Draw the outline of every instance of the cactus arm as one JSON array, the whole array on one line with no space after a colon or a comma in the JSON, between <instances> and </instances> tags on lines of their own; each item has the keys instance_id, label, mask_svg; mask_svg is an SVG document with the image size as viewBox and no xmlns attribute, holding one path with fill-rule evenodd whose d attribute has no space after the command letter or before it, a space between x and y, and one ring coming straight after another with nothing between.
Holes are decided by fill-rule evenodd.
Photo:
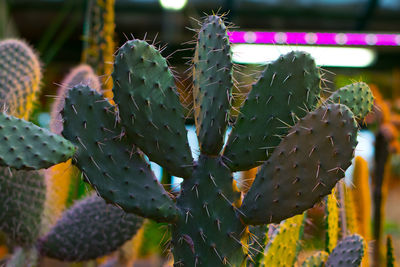
<instances>
[{"instance_id":1,"label":"cactus arm","mask_svg":"<svg viewBox=\"0 0 400 267\"><path fill-rule=\"evenodd\" d=\"M0 230L4 232L13 245L28 246L33 244L39 234L40 226L45 198L46 188L43 176L38 171L16 171L12 169L1 167L0 170Z\"/></svg>"},{"instance_id":2,"label":"cactus arm","mask_svg":"<svg viewBox=\"0 0 400 267\"><path fill-rule=\"evenodd\" d=\"M299 121L290 131L273 153L271 157L262 167L258 173L252 187L245 197L241 209L246 216L241 217L247 224L260 224L280 221L284 219L300 213L311 207L324 196L330 193L335 184L344 176L344 171L350 166L356 144L357 125L350 110L345 105L331 104L333 105L322 106ZM311 138L314 142L309 142Z\"/></svg>"},{"instance_id":3,"label":"cactus arm","mask_svg":"<svg viewBox=\"0 0 400 267\"><path fill-rule=\"evenodd\" d=\"M354 115L357 119L361 120L371 111L374 101L374 97L369 87L366 83L362 82L358 82L343 87L338 90L331 95L327 101L329 103L333 102L334 103L338 103L346 105L352 111Z\"/></svg>"},{"instance_id":4,"label":"cactus arm","mask_svg":"<svg viewBox=\"0 0 400 267\"><path fill-rule=\"evenodd\" d=\"M227 34L227 30L221 18L217 16L209 16L203 24L198 34L198 38L195 56L193 62L194 66L193 71L193 82L194 114L197 134L201 151L206 154L213 155L218 155L223 145L225 133L229 118L229 113L232 90L233 85L232 80L232 67L230 46Z\"/></svg>"},{"instance_id":5,"label":"cactus arm","mask_svg":"<svg viewBox=\"0 0 400 267\"><path fill-rule=\"evenodd\" d=\"M142 225L143 219L133 214L127 214L119 208L108 204L101 198L96 195L93 195L78 202L68 210L46 236L42 237L39 241L38 246L42 255L66 261L81 261L93 259L103 256L115 250L132 237Z\"/></svg>"},{"instance_id":6,"label":"cactus arm","mask_svg":"<svg viewBox=\"0 0 400 267\"><path fill-rule=\"evenodd\" d=\"M140 152L123 133L122 129L116 121L112 105L102 98L100 94L83 85L79 85L70 90L63 109L64 126L63 135L75 143L78 149L74 159L87 180L103 198L122 207L125 211L134 213L160 221L172 221L177 214L175 205L158 181Z\"/></svg>"},{"instance_id":7,"label":"cactus arm","mask_svg":"<svg viewBox=\"0 0 400 267\"><path fill-rule=\"evenodd\" d=\"M22 119L14 117L5 113L0 113L0 137L2 141L2 145L0 147L0 165L12 167L16 169L20 169L29 170L47 168L58 163L66 161L73 156L75 149L72 143L65 139L48 131Z\"/></svg>"},{"instance_id":8,"label":"cactus arm","mask_svg":"<svg viewBox=\"0 0 400 267\"><path fill-rule=\"evenodd\" d=\"M334 267L338 266L349 267L356 267L360 266L362 259L364 255L365 241L361 236L356 234L345 237L343 240L341 240L329 256L327 261L325 265L327 267Z\"/></svg>"},{"instance_id":9,"label":"cactus arm","mask_svg":"<svg viewBox=\"0 0 400 267\"><path fill-rule=\"evenodd\" d=\"M292 52L283 56L276 61L267 66L261 77L253 87L246 99L231 133L229 136L224 152L225 161L232 171L246 170L262 164L268 157L273 148L279 144L280 140L279 136L287 133L289 125L293 125L297 119L302 117L306 114L306 110L310 110L314 108L319 97L320 90L319 86L320 76L313 59L307 54L303 52Z\"/></svg>"},{"instance_id":10,"label":"cactus arm","mask_svg":"<svg viewBox=\"0 0 400 267\"><path fill-rule=\"evenodd\" d=\"M338 202L336 196L335 189L333 189L331 194L330 194L326 197L325 214L326 212L325 223L326 230L325 233L325 247L326 251L330 253L334 249L337 244L339 235L340 228L339 227L339 211Z\"/></svg>"},{"instance_id":11,"label":"cactus arm","mask_svg":"<svg viewBox=\"0 0 400 267\"><path fill-rule=\"evenodd\" d=\"M191 176L193 161L187 138L182 109L176 90L172 73L168 67L167 63L158 50L144 41L132 40L125 43L119 50L115 60L113 76L114 83L114 100L118 105L122 123L126 129L127 133L136 145L153 161L163 166L172 175L185 178Z\"/></svg>"},{"instance_id":12,"label":"cactus arm","mask_svg":"<svg viewBox=\"0 0 400 267\"><path fill-rule=\"evenodd\" d=\"M389 235L388 234L386 241L386 266L389 267L395 267L397 266L396 263L394 251L392 237Z\"/></svg>"}]
</instances>

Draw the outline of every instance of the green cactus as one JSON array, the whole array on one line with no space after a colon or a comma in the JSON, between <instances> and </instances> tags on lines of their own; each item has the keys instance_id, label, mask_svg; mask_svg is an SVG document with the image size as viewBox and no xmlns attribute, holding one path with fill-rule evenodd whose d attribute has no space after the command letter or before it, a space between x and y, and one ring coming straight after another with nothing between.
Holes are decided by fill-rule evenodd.
<instances>
[{"instance_id":1,"label":"green cactus","mask_svg":"<svg viewBox=\"0 0 400 267\"><path fill-rule=\"evenodd\" d=\"M386 241L386 266L389 267L395 267L396 265L396 263L394 253L392 238L390 235L388 235Z\"/></svg>"},{"instance_id":2,"label":"green cactus","mask_svg":"<svg viewBox=\"0 0 400 267\"><path fill-rule=\"evenodd\" d=\"M42 175L37 171L16 171L9 168L1 167L0 172L0 230L7 234L11 244L25 246L33 244L38 236L40 228L41 217L45 198L45 184Z\"/></svg>"},{"instance_id":3,"label":"green cactus","mask_svg":"<svg viewBox=\"0 0 400 267\"><path fill-rule=\"evenodd\" d=\"M319 251L306 258L306 260L302 263L302 267L324 267L329 255L327 252L323 251Z\"/></svg>"},{"instance_id":4,"label":"green cactus","mask_svg":"<svg viewBox=\"0 0 400 267\"><path fill-rule=\"evenodd\" d=\"M357 125L354 115L344 104L326 103L316 108L319 97L319 72L310 56L302 52L291 52L268 65L246 100L225 146L220 153L223 132L226 127L228 112L221 116L220 112L226 111L230 101L231 82L227 81L231 71L226 30L222 19L215 15L206 19L199 33L198 50L194 58L194 75L196 82L194 93L197 124L202 130L197 131L201 146L201 156L194 162L189 148L182 110L172 74L166 61L154 46L139 40L128 40L118 51L115 58L113 77L115 107L88 86L78 85L69 91L63 112L64 126L63 135L77 147L72 161L81 171L86 181L93 186L101 197L125 210L157 221L170 223L172 230L172 241L175 266L218 266L227 265L238 266L246 261L244 250L248 245L241 242L248 225L260 225L279 222L302 213L328 194L350 166L356 144ZM172 175L183 177L180 194L176 197L168 194L157 180L144 159L143 152L152 161L159 163ZM250 189L241 202L241 194L235 189L232 172L239 170L245 170L262 164ZM51 248L62 247L62 239L47 239L40 244L51 244ZM222 63L216 63L212 74L207 71L206 64L219 57ZM203 62L203 56L216 54ZM223 90L224 94L216 92L212 90Z\"/></svg>"},{"instance_id":5,"label":"green cactus","mask_svg":"<svg viewBox=\"0 0 400 267\"><path fill-rule=\"evenodd\" d=\"M125 242L131 238L141 226L143 219L133 214L127 214L117 207L104 203L106 202L95 194L77 202L68 210L47 235L43 237L39 240L39 249L42 255L44 255L66 261L81 261L97 258L115 250Z\"/></svg>"},{"instance_id":6,"label":"green cactus","mask_svg":"<svg viewBox=\"0 0 400 267\"><path fill-rule=\"evenodd\" d=\"M37 97L40 90L41 75L41 68L40 63L34 51L23 41L14 39L8 39L0 42L0 104L1 106L5 105L9 113L20 118L28 119L33 110L33 104Z\"/></svg>"},{"instance_id":7,"label":"green cactus","mask_svg":"<svg viewBox=\"0 0 400 267\"><path fill-rule=\"evenodd\" d=\"M334 267L338 266L349 267L356 267L360 266L364 253L365 242L363 238L357 234L356 234L345 237L342 241L341 240L329 256L327 261L325 265L327 267Z\"/></svg>"}]
</instances>

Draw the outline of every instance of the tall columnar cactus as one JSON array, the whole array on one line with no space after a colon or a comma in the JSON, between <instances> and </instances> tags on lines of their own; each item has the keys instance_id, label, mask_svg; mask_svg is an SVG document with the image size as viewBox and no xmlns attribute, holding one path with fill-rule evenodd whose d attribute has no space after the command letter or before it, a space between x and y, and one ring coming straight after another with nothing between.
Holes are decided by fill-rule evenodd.
<instances>
[{"instance_id":1,"label":"tall columnar cactus","mask_svg":"<svg viewBox=\"0 0 400 267\"><path fill-rule=\"evenodd\" d=\"M112 63L114 59L113 56L115 47L114 36L115 23L114 20L115 14L114 12L115 0L90 0L88 2L84 36L85 46L83 53L82 61L92 66L96 73L102 77L103 88L105 97L111 99L113 98L112 88L113 86L113 82L110 78L112 71Z\"/></svg>"},{"instance_id":2,"label":"tall columnar cactus","mask_svg":"<svg viewBox=\"0 0 400 267\"><path fill-rule=\"evenodd\" d=\"M392 237L389 235L388 234L386 241L386 266L389 267L394 267L398 266L396 264L394 253Z\"/></svg>"},{"instance_id":3,"label":"tall columnar cactus","mask_svg":"<svg viewBox=\"0 0 400 267\"><path fill-rule=\"evenodd\" d=\"M228 110L230 105L231 65L228 38L223 21L217 15L206 18L199 32L197 49L194 59L196 125L202 129L197 130L201 153L197 161L193 161L187 138L183 115L172 73L166 61L155 47L137 39L127 41L118 51L115 58L113 78L114 107L95 91L86 86L78 85L69 91L63 112L64 128L62 133L76 148L72 161L81 170L85 180L93 186L101 197L125 210L157 221L170 223L172 230L172 241L175 266L218 266L227 265L238 266L246 259L241 239L248 225L258 225L276 223L305 211L330 192L350 165L356 143L357 125L352 110L356 107L328 102L316 108L319 97L319 72L312 58L304 52L292 52L269 64L248 95L225 146L223 142L224 131L228 122ZM154 176L143 154L166 169L170 174L184 178L178 197L168 194ZM232 172L246 169L261 165L253 184L240 205L241 195L234 187ZM74 151L66 141L62 141L63 145L56 151L65 151L65 156ZM28 139L13 138L20 146L27 145ZM52 247L60 246L61 240L52 239ZM40 162L29 166L38 168L48 166ZM38 147L40 157L49 153ZM9 160L15 168L21 166ZM65 157L60 157L55 161L63 161Z\"/></svg>"},{"instance_id":4,"label":"tall columnar cactus","mask_svg":"<svg viewBox=\"0 0 400 267\"><path fill-rule=\"evenodd\" d=\"M9 113L17 117L27 119L33 110L33 105L38 95L40 89L41 75L42 77L40 63L34 51L23 41L14 39L8 39L0 42L0 104L1 106L5 105Z\"/></svg>"},{"instance_id":5,"label":"tall columnar cactus","mask_svg":"<svg viewBox=\"0 0 400 267\"><path fill-rule=\"evenodd\" d=\"M331 252L335 247L336 246L338 241L340 228L339 227L339 215L338 200L337 202L335 191L337 190L332 190L332 193L327 196L325 202L326 218L325 222L326 226L325 243L326 250L327 252Z\"/></svg>"}]
</instances>

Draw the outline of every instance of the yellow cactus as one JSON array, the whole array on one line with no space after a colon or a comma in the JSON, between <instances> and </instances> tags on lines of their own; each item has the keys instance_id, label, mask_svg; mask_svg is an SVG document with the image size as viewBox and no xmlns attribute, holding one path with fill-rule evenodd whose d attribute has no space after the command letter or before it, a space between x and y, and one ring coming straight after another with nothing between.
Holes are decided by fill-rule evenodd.
<instances>
[{"instance_id":1,"label":"yellow cactus","mask_svg":"<svg viewBox=\"0 0 400 267\"><path fill-rule=\"evenodd\" d=\"M266 253L264 259L264 265L270 267L293 266L297 258L297 254L299 249L299 241L303 233L303 226L305 217L305 213L292 217L280 223L270 239L266 247Z\"/></svg>"},{"instance_id":2,"label":"yellow cactus","mask_svg":"<svg viewBox=\"0 0 400 267\"><path fill-rule=\"evenodd\" d=\"M340 231L339 224L339 213L338 202L336 198L335 189L334 187L331 194L327 196L326 201L326 250L330 253L336 246L338 241L339 229Z\"/></svg>"},{"instance_id":3,"label":"yellow cactus","mask_svg":"<svg viewBox=\"0 0 400 267\"><path fill-rule=\"evenodd\" d=\"M344 195L344 205L346 220L346 224L348 233L346 234L350 234L359 233L358 228L358 223L356 219L356 210L353 195L350 188L345 185L345 183L342 183Z\"/></svg>"},{"instance_id":4,"label":"yellow cactus","mask_svg":"<svg viewBox=\"0 0 400 267\"><path fill-rule=\"evenodd\" d=\"M114 12L115 0L95 0L90 2L89 7L89 14L88 19L90 20L86 23L87 31L85 34L86 48L83 52L83 61L87 63L93 67L98 75L102 77L102 81L104 93L104 96L109 99L113 98L112 88L113 86L113 82L110 76L112 72L113 68L112 64L114 59L113 55L115 50L114 36L115 24L114 20L115 14Z\"/></svg>"}]
</instances>

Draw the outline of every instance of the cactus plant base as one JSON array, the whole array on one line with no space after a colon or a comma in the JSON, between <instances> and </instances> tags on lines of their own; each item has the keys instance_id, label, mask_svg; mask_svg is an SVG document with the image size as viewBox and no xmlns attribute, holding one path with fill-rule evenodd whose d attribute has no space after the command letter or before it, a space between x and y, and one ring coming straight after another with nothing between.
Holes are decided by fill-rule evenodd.
<instances>
[{"instance_id":1,"label":"cactus plant base","mask_svg":"<svg viewBox=\"0 0 400 267\"><path fill-rule=\"evenodd\" d=\"M183 216L179 216L179 220L173 226L173 238L175 266L221 266L226 265L235 266L239 266L245 257L240 240L240 236L244 231L244 226L239 219L239 215L232 204L240 198L240 194L234 191L232 185L233 178L231 172L222 161L220 157L212 157L201 155L197 164L195 165L192 177L183 182L181 194L177 200L177 204L181 211Z\"/></svg>"}]
</instances>

